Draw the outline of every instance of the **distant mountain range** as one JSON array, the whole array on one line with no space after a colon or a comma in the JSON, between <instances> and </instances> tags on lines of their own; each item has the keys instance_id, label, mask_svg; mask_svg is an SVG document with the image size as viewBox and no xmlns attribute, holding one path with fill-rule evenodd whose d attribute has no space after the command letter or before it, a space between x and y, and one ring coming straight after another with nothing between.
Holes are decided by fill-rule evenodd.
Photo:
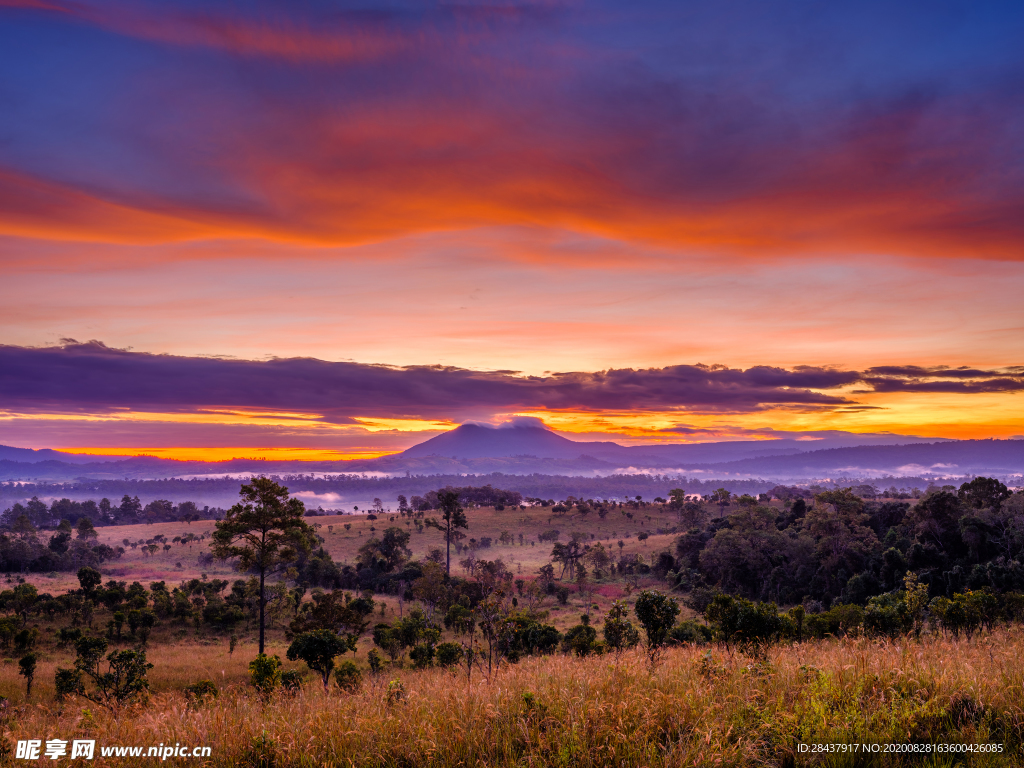
<instances>
[{"instance_id":1,"label":"distant mountain range","mask_svg":"<svg viewBox=\"0 0 1024 768\"><path fill-rule=\"evenodd\" d=\"M710 465L715 469L732 473L764 476L807 477L820 477L824 474L869 477L887 474L908 475L946 474L951 475L979 474L1012 475L1024 472L1024 440L968 440L907 445L845 447L823 450L782 457L760 457Z\"/></svg>"},{"instance_id":2,"label":"distant mountain range","mask_svg":"<svg viewBox=\"0 0 1024 768\"><path fill-rule=\"evenodd\" d=\"M55 461L67 464L93 464L99 462L108 462L126 460L134 457L128 456L75 454L51 449L30 449L5 446L0 445L0 461L9 461L23 463L38 463L46 461Z\"/></svg>"},{"instance_id":3,"label":"distant mountain range","mask_svg":"<svg viewBox=\"0 0 1024 768\"><path fill-rule=\"evenodd\" d=\"M610 441L582 442L574 441L543 428L526 426L506 428L494 428L472 424L466 424L410 448L398 455L407 458L424 458L434 456L449 456L454 459L475 459L509 457L524 457L558 459L576 459L582 456L613 464L641 464L655 466L680 462L734 460L799 452L796 440L764 441L739 441L735 442L627 447Z\"/></svg>"},{"instance_id":4,"label":"distant mountain range","mask_svg":"<svg viewBox=\"0 0 1024 768\"><path fill-rule=\"evenodd\" d=\"M698 464L702 465L737 461L761 457L794 455L823 449L867 445L931 442L931 439L895 435L835 433L807 440L792 439L628 446L607 441L591 442L574 441L538 426L489 427L473 424L465 424L406 450L397 456L411 458L443 456L455 459L475 459L505 457L527 457L561 459L576 459L582 456L619 466L650 467L663 467Z\"/></svg>"},{"instance_id":5,"label":"distant mountain range","mask_svg":"<svg viewBox=\"0 0 1024 768\"><path fill-rule=\"evenodd\" d=\"M245 459L217 462L178 461L151 457L104 457L0 446L0 480L47 480L149 478L259 473L293 474L313 472L340 473L372 472L411 475L504 473L561 475L608 474L618 471L660 471L665 474L687 474L694 477L758 477L789 481L837 476L869 478L890 475L946 475L993 474L1003 476L1024 473L1024 440L937 441L918 437L881 434L819 433L811 440L790 439L628 446L608 441L586 442L572 440L539 426L490 426L466 424L398 453L372 460L332 461L264 461Z\"/></svg>"}]
</instances>

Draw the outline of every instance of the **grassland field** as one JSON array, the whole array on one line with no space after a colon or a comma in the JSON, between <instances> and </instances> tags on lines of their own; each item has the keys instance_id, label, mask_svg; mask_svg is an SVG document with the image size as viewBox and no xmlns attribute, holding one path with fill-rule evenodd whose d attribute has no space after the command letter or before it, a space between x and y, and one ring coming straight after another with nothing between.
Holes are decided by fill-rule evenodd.
<instances>
[{"instance_id":1,"label":"grassland field","mask_svg":"<svg viewBox=\"0 0 1024 768\"><path fill-rule=\"evenodd\" d=\"M860 638L818 641L773 647L762 662L718 648L671 647L653 667L642 650L582 659L560 655L526 658L487 677L479 670L469 679L463 671L393 669L367 678L359 692L351 694L310 682L295 694L279 693L265 704L241 680L254 648L237 649L232 660L223 646L199 655L193 643L162 647L155 656L154 693L148 700L113 712L78 700L60 706L49 700L8 710L5 738L89 738L106 745L210 745L213 753L205 760L172 760L165 764L258 767L281 766L542 766L615 768L653 766L954 766L1021 766L1024 725L1024 642L1019 633L1001 629L969 643L938 637L895 643ZM900 745L1001 745L1003 752L810 754L800 751L802 744ZM222 691L216 700L192 704L175 685L201 674L217 680ZM157 759L108 758L95 764L118 766L161 763Z\"/></svg>"},{"instance_id":2,"label":"grassland field","mask_svg":"<svg viewBox=\"0 0 1024 768\"><path fill-rule=\"evenodd\" d=\"M355 694L324 690L313 673L298 694L279 693L267 704L254 697L247 666L257 653L255 624L237 626L238 646L229 653L228 632L171 621L159 623L149 641L151 695L116 712L80 699L55 702L54 671L72 664L72 651L58 648L53 635L69 620L32 617L28 623L41 629L40 658L30 701L13 656L0 662L0 694L10 700L0 724L8 745L25 738L89 738L116 745L172 743L211 745L212 757L178 761L183 765L238 766L398 766L1024 765L1024 640L1018 627L1001 627L968 641L927 633L919 642L848 638L777 645L760 661L721 646L668 648L654 666L641 649L583 659L564 656L528 657L489 673L391 667L374 676L365 665L372 641L364 635L353 657L364 672L363 688ZM536 540L541 531L558 529L564 542L574 530L603 543L611 555L638 553L648 559L674 544L676 533L656 534L677 522L670 510L653 505L632 511L631 520L616 508L605 517L554 514L550 508L468 510L470 538L492 537L492 547L476 551L477 558L502 558L517 578L532 579L549 560L552 544ZM101 568L105 580L179 583L190 578L239 578L227 563L199 564L210 538L148 555L135 548ZM422 533L398 515L310 517L335 561L352 564L362 543L391 524L408 529L414 559L444 545L441 532L427 528ZM799 752L799 744L827 743L1001 743L1005 751L946 754L812 754ZM113 546L129 540L210 534L213 521L99 528L99 540ZM592 617L596 627L615 599L635 600L636 588L615 576L596 581ZM575 591L564 606L549 596L541 607L560 631L578 623L585 606ZM42 592L56 594L79 586L74 574L24 574ZM378 607L372 621L390 621L417 604L375 594ZM200 680L212 680L221 691L218 699L198 705L187 700L183 688ZM281 622L268 630L268 652L284 659L288 642ZM99 765L146 765L138 758L103 758ZM652 577L639 577L638 587L665 588ZM515 535L515 545L497 543L502 530ZM93 623L98 631L109 617L99 608ZM304 663L284 661L284 668L307 672ZM0 743L0 763L29 765L4 756Z\"/></svg>"}]
</instances>

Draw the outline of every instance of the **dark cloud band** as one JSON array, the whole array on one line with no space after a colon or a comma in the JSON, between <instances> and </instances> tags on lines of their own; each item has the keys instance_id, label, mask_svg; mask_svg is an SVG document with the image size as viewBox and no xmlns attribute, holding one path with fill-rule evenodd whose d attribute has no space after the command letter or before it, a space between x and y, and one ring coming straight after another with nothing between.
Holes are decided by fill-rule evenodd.
<instances>
[{"instance_id":1,"label":"dark cloud band","mask_svg":"<svg viewBox=\"0 0 1024 768\"><path fill-rule=\"evenodd\" d=\"M785 369L760 366L741 371L720 366L684 365L653 369L614 369L597 372L568 372L542 376L521 376L509 371L486 372L439 366L394 367L302 358L257 361L150 354L110 348L99 342L80 343L70 340L61 346L45 348L0 346L0 399L6 408L41 410L153 409L190 411L199 408L252 408L322 413L328 420L343 421L352 416L454 418L521 409L653 411L680 408L732 411L749 411L779 405L826 409L850 403L846 398L813 391L838 387L858 381L859 373L815 368Z\"/></svg>"},{"instance_id":2,"label":"dark cloud band","mask_svg":"<svg viewBox=\"0 0 1024 768\"><path fill-rule=\"evenodd\" d=\"M862 372L813 367L783 368L758 366L743 370L723 366L681 365L658 368L556 373L544 376L524 376L508 371L487 372L440 366L398 367L298 358L259 361L152 354L111 348L98 341L83 343L68 339L62 346L42 348L0 346L0 405L8 409L28 412L134 410L189 411L224 408L294 411L321 414L325 421L347 423L355 416L403 418L469 418L516 410L657 411L680 409L745 413L767 408L840 409L862 406L853 399L826 391L859 384L871 387L863 391L974 392L1017 391L1024 389L1024 380L1018 369L972 370L967 378L964 369L878 368Z\"/></svg>"}]
</instances>

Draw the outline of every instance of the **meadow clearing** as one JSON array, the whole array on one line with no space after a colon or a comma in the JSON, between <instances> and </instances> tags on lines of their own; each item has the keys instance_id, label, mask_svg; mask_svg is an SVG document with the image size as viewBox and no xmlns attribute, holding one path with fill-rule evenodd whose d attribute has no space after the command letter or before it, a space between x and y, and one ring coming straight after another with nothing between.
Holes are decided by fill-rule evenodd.
<instances>
[{"instance_id":1,"label":"meadow clearing","mask_svg":"<svg viewBox=\"0 0 1024 768\"><path fill-rule=\"evenodd\" d=\"M658 529L667 530L677 525L677 515L662 505L651 505L638 510L611 510L603 520L596 514L555 514L550 507L507 508L500 511L487 507L466 510L470 525L465 535L478 540L491 538L491 547L475 551L478 558L492 559L501 558L516 576L532 580L540 567L550 561L551 543L537 540L539 535L558 530L562 542L578 531L587 533L587 543L601 542L614 558L621 554L641 554L647 561L658 552L672 547L677 536L672 533L657 534ZM228 562L199 560L207 554L214 520L202 520L189 523L175 522L97 527L98 542L114 546L125 546L123 541L149 540L162 535L169 542L189 534L207 539L161 548L151 555L138 548L127 548L122 558L105 563L99 569L105 580L138 581L146 586L155 581L166 581L170 588L185 580L203 577L234 580L240 577ZM359 548L370 538L394 524L410 532L409 548L413 559L424 559L432 548L444 548L443 533L428 527L418 530L412 521L397 514L382 514L372 521L367 514L322 516L306 518L324 540L323 546L340 566L355 563ZM17 575L43 592L58 594L80 587L74 572L28 573ZM595 601L603 610L616 599L627 597L621 580L610 579L596 587ZM452 575L465 573L457 564L464 556L452 551ZM504 530L514 536L514 544L501 544L499 538ZM395 601L384 594L374 598L388 603L390 611ZM648 534L645 540L638 539L638 534Z\"/></svg>"}]
</instances>

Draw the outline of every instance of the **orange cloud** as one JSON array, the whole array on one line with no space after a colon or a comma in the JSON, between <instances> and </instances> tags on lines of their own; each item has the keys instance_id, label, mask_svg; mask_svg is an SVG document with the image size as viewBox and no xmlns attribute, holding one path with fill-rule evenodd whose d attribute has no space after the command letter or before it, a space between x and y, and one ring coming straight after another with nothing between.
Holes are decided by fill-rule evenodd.
<instances>
[{"instance_id":1,"label":"orange cloud","mask_svg":"<svg viewBox=\"0 0 1024 768\"><path fill-rule=\"evenodd\" d=\"M116 104L139 129L144 159L174 183L186 178L195 192L172 194L127 177L104 184L46 181L47 173L0 169L0 233L34 237L140 243L251 238L326 246L385 241L412 234L500 226L572 231L675 250L699 250L746 258L863 253L1024 260L1024 203L1014 171L999 159L1020 149L1004 127L1016 118L1015 103L998 81L970 92L952 91L932 97L874 95L840 106L822 104L797 129L747 84L708 99L705 83L662 82L652 75L610 73L599 50L574 48L557 36L525 35L544 24L496 23L455 14L437 18L335 19L250 18L127 8L104 13L87 5L44 3L46 7L144 39L277 58L282 85L264 85L264 76L167 89L168 101L157 105L173 118L172 130L133 113L134 104ZM323 60L335 65L309 71L295 62ZM364 62L364 69L347 70L349 61ZM133 86L146 94L145 78Z\"/></svg>"},{"instance_id":2,"label":"orange cloud","mask_svg":"<svg viewBox=\"0 0 1024 768\"><path fill-rule=\"evenodd\" d=\"M315 246L349 245L386 240L408 234L499 225L555 228L667 248L691 248L747 258L889 252L916 256L1024 260L1024 229L1015 206L995 215L984 201L944 199L929 193L927 182L887 191L866 189L860 194L843 191L830 182L808 178L753 199L704 204L649 199L622 189L607 173L578 173L557 160L513 151L491 161L485 171L474 162L448 162L442 167L415 161L414 154L426 153L442 133L454 144L479 142L472 129L445 122L434 126L412 113L403 122L419 126L414 136L369 120L362 131L350 124L329 133L319 153L314 148L301 163L263 155L255 146L236 170L267 199L268 210L243 213L184 206L155 199L118 199L0 169L0 234L45 239L148 244L192 240L257 238ZM341 179L324 173L342 146L376 159ZM247 253L247 248L220 248L220 256ZM636 253L610 254L627 263ZM855 166L864 160L852 154L847 162ZM530 261L530 251L509 254ZM981 229L975 223L979 215L989 219ZM322 255L344 258L346 254L335 250ZM545 261L560 254L547 251Z\"/></svg>"},{"instance_id":3,"label":"orange cloud","mask_svg":"<svg viewBox=\"0 0 1024 768\"><path fill-rule=\"evenodd\" d=\"M220 230L200 223L196 214L184 216L155 210L160 205L152 200L150 209L141 205L116 202L66 186L0 168L0 232L7 235L45 239L89 241L111 243L155 243L215 236Z\"/></svg>"}]
</instances>

